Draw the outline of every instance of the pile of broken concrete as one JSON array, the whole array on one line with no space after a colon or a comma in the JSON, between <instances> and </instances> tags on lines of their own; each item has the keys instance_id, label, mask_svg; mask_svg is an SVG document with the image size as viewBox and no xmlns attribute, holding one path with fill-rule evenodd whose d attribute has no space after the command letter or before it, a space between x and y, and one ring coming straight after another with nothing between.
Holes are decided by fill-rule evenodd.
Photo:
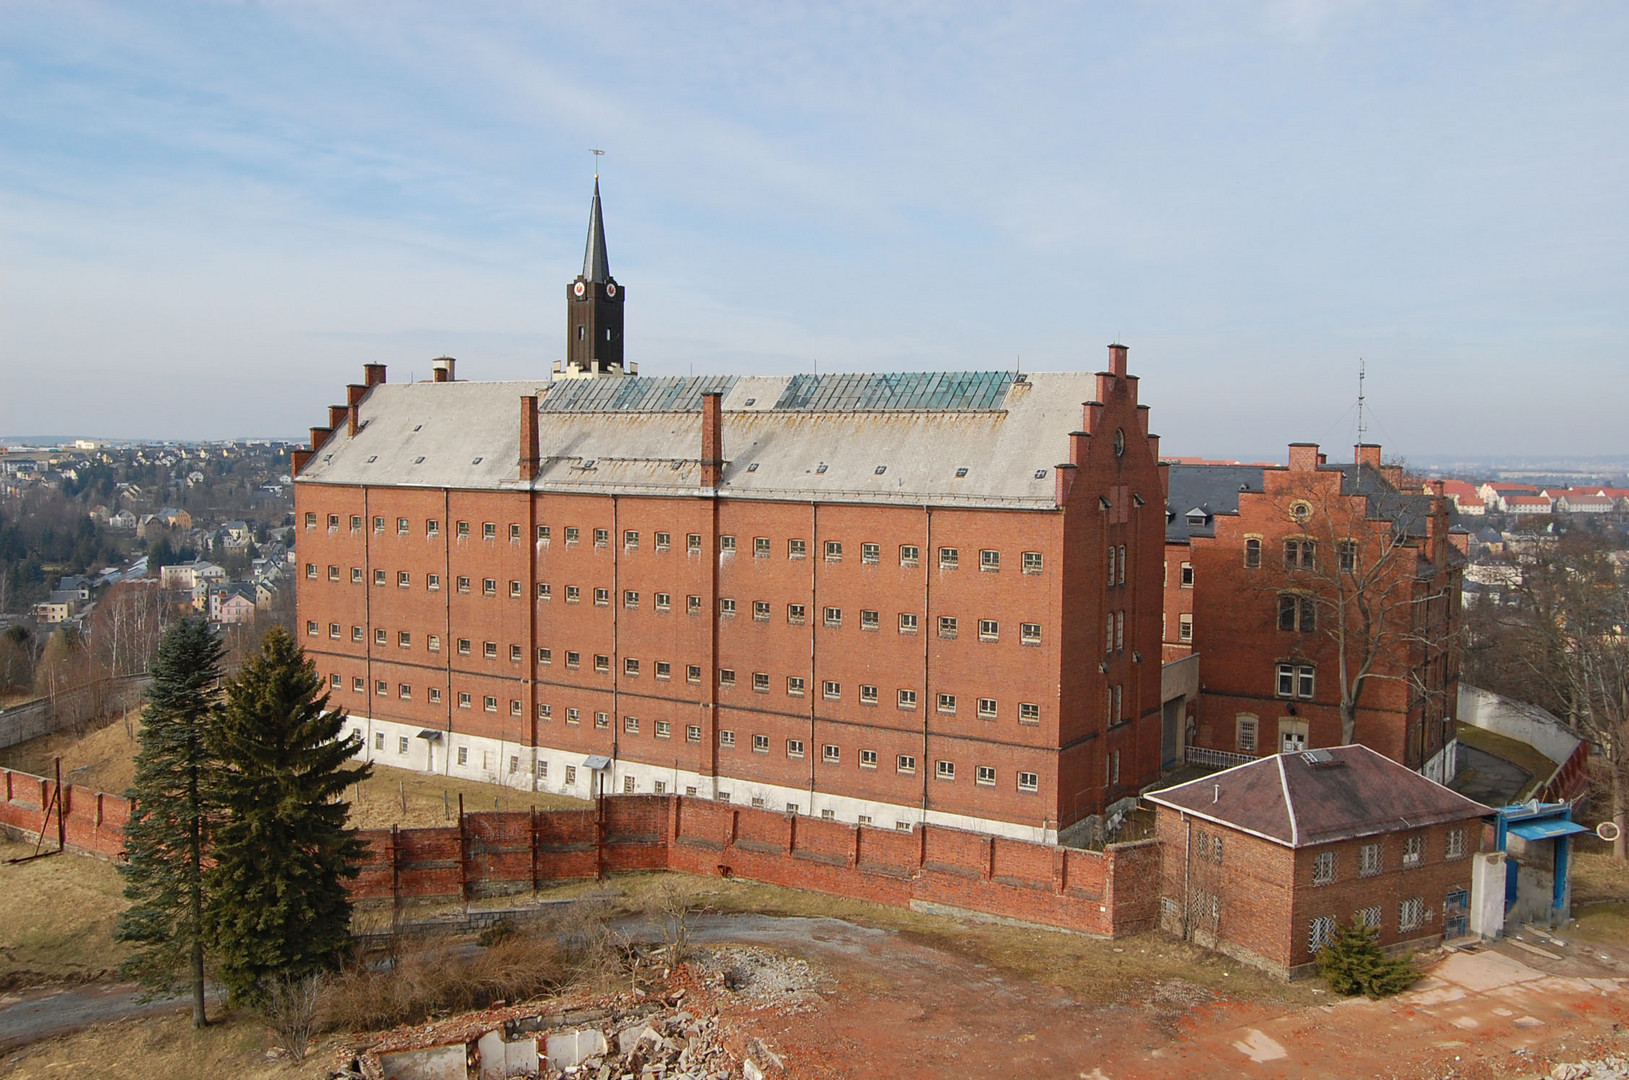
<instances>
[{"instance_id":1,"label":"pile of broken concrete","mask_svg":"<svg viewBox=\"0 0 1629 1080\"><path fill-rule=\"evenodd\" d=\"M1610 1056L1599 1059L1572 1063L1558 1063L1553 1066L1549 1074L1551 1080L1629 1080L1629 1059L1616 1056Z\"/></svg>"}]
</instances>

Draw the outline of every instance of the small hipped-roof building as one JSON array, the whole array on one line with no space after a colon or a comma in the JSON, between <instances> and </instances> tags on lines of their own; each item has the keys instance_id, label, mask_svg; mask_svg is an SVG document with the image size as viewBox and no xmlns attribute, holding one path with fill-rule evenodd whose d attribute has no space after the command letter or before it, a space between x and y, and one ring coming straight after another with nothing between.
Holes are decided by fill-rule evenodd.
<instances>
[{"instance_id":1,"label":"small hipped-roof building","mask_svg":"<svg viewBox=\"0 0 1629 1080\"><path fill-rule=\"evenodd\" d=\"M1381 946L1397 951L1469 934L1473 858L1485 846L1482 819L1494 811L1428 779L1366 747L1351 745L1268 757L1146 796L1157 807L1157 832L1162 844L1162 924L1169 930L1288 979L1311 972L1316 953L1340 924L1359 917L1378 928Z\"/></svg>"}]
</instances>

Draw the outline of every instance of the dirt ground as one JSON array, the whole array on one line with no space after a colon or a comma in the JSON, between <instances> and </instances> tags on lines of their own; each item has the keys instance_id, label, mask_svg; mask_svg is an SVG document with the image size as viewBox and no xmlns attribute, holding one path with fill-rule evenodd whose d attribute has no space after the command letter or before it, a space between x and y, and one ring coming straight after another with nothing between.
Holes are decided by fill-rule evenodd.
<instances>
[{"instance_id":1,"label":"dirt ground","mask_svg":"<svg viewBox=\"0 0 1629 1080\"><path fill-rule=\"evenodd\" d=\"M36 846L14 842L0 835L0 990L39 984L80 983L107 977L125 954L111 939L118 912L123 910L122 883L111 861L70 853L13 864L5 860L32 855Z\"/></svg>"}]
</instances>

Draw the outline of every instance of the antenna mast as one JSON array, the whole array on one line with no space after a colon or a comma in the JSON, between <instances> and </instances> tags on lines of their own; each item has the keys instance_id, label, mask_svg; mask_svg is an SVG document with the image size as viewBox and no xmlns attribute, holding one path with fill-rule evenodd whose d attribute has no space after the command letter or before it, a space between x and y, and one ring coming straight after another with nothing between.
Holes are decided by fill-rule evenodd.
<instances>
[{"instance_id":1,"label":"antenna mast","mask_svg":"<svg viewBox=\"0 0 1629 1080\"><path fill-rule=\"evenodd\" d=\"M1357 440L1359 444L1365 443L1366 426L1364 417L1365 397L1365 380L1366 372L1364 359L1360 357L1358 385L1357 410Z\"/></svg>"}]
</instances>

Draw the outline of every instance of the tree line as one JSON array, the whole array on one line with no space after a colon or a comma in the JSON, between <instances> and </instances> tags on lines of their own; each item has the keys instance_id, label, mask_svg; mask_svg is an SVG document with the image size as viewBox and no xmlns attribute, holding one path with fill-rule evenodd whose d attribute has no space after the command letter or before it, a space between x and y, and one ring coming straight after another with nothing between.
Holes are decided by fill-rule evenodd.
<instances>
[{"instance_id":1,"label":"tree line","mask_svg":"<svg viewBox=\"0 0 1629 1080\"><path fill-rule=\"evenodd\" d=\"M353 763L360 739L345 735L345 710L330 708L324 683L292 635L274 627L231 679L221 679L225 645L205 620L189 617L170 626L159 643L131 788L123 874L129 907L120 917L115 937L134 946L123 972L156 992L190 986L195 1027L205 1026L205 970L211 967L234 1001L260 1006L288 988L337 969L349 940L350 906L345 881L357 874L364 847L346 823L349 810L343 791L371 775L371 765Z\"/></svg>"}]
</instances>

